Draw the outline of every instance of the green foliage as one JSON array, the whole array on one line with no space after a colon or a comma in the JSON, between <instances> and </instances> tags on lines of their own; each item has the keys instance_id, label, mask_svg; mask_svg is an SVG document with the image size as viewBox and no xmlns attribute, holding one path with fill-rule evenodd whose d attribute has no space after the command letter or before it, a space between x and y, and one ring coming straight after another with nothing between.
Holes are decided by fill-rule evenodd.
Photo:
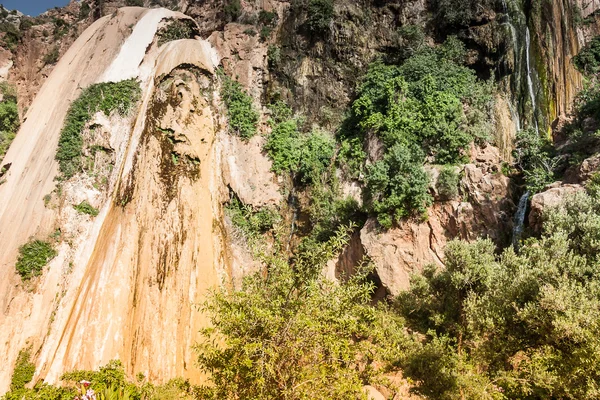
<instances>
[{"instance_id":1,"label":"green foliage","mask_svg":"<svg viewBox=\"0 0 600 400\"><path fill-rule=\"evenodd\" d=\"M577 55L573 57L573 62L576 68L582 73L586 75L593 75L597 74L600 70L600 36L596 36L587 44L580 51Z\"/></svg>"},{"instance_id":2,"label":"green foliage","mask_svg":"<svg viewBox=\"0 0 600 400\"><path fill-rule=\"evenodd\" d=\"M12 24L8 22L2 22L0 25L0 32L4 34L1 40L1 44L5 47L12 51L16 50L18 44L22 38L22 34L17 27Z\"/></svg>"},{"instance_id":3,"label":"green foliage","mask_svg":"<svg viewBox=\"0 0 600 400\"><path fill-rule=\"evenodd\" d=\"M286 172L290 173L302 183L307 184L318 182L320 178L330 165L333 157L335 146L334 140L325 132L316 128L307 134L301 132L299 128L300 122L297 117L293 117L290 109L284 104L280 102L271 106L272 118L269 122L273 130L268 137L264 148L273 162L273 171L279 174Z\"/></svg>"},{"instance_id":4,"label":"green foliage","mask_svg":"<svg viewBox=\"0 0 600 400\"><path fill-rule=\"evenodd\" d=\"M93 217L97 216L99 214L99 210L95 208L88 202L84 200L80 204L76 205L73 206L75 210L79 212L80 213L89 215Z\"/></svg>"},{"instance_id":5,"label":"green foliage","mask_svg":"<svg viewBox=\"0 0 600 400\"><path fill-rule=\"evenodd\" d=\"M389 348L381 344L398 345L402 343L401 322L391 316L382 309L369 306L373 285L365 280L367 271L363 270L344 283L337 285L327 281L321 276L320 269L346 242L344 229L328 242L313 247L310 253L299 254L293 266L280 258L268 259L268 273L266 277L259 273L245 279L243 290L230 293L223 291L213 293L201 309L209 314L213 328L202 330L205 341L197 346L200 367L210 375L210 385L203 387L204 399L363 399L362 384L372 379L374 363L384 361L386 355L377 349Z\"/></svg>"},{"instance_id":6,"label":"green foliage","mask_svg":"<svg viewBox=\"0 0 600 400\"><path fill-rule=\"evenodd\" d=\"M334 16L334 0L309 0L307 8L307 18L306 25L309 31L313 34L317 34L321 35L328 31Z\"/></svg>"},{"instance_id":7,"label":"green foliage","mask_svg":"<svg viewBox=\"0 0 600 400\"><path fill-rule=\"evenodd\" d=\"M513 154L516 166L520 169L523 174L527 189L534 193L541 191L545 186L554 181L554 171L557 165L558 159L554 157L554 153L552 144L548 139L544 138L537 132L533 129L528 129L517 132L515 147Z\"/></svg>"},{"instance_id":8,"label":"green foliage","mask_svg":"<svg viewBox=\"0 0 600 400\"><path fill-rule=\"evenodd\" d=\"M227 109L227 114L229 123L230 131L244 139L248 139L254 136L257 132L257 127L259 119L259 113L254 109L252 97L247 94L239 83L224 74L225 73L219 72L222 80L221 93L221 97Z\"/></svg>"},{"instance_id":9,"label":"green foliage","mask_svg":"<svg viewBox=\"0 0 600 400\"><path fill-rule=\"evenodd\" d=\"M61 376L61 380L73 384L78 384L82 379L91 382L90 388L103 396L112 395L116 392L118 396L123 396L127 393L129 399L140 399L140 389L134 384L127 381L122 363L117 360L111 360L107 365L100 367L98 371L78 370L66 373ZM124 397L116 397L119 399Z\"/></svg>"},{"instance_id":10,"label":"green foliage","mask_svg":"<svg viewBox=\"0 0 600 400\"><path fill-rule=\"evenodd\" d=\"M403 354L398 362L407 376L421 383L418 390L429 398L444 399L528 399L551 398L579 399L597 397L600 392L600 318L600 276L599 272L600 214L600 197L593 192L577 194L545 213L544 232L541 238L527 240L517 255L510 247L496 258L494 245L488 240L473 243L451 242L446 249L445 269L427 267L421 276L413 276L410 290L397 297L397 308L406 318L410 328L423 335L422 343Z\"/></svg>"},{"instance_id":11,"label":"green foliage","mask_svg":"<svg viewBox=\"0 0 600 400\"><path fill-rule=\"evenodd\" d=\"M133 6L140 7L144 7L144 1L142 0L126 0L125 3L126 6Z\"/></svg>"},{"instance_id":12,"label":"green foliage","mask_svg":"<svg viewBox=\"0 0 600 400\"><path fill-rule=\"evenodd\" d=\"M84 0L80 3L79 20L87 19L91 11L91 8L88 2Z\"/></svg>"},{"instance_id":13,"label":"green foliage","mask_svg":"<svg viewBox=\"0 0 600 400\"><path fill-rule=\"evenodd\" d=\"M243 204L238 198L233 197L229 203L225 208L227 214L235 226L249 239L254 240L267 231L275 226L279 222L280 217L276 210L269 208L265 208L255 211L251 206Z\"/></svg>"},{"instance_id":14,"label":"green foliage","mask_svg":"<svg viewBox=\"0 0 600 400\"><path fill-rule=\"evenodd\" d=\"M441 164L456 164L466 160L466 150L471 142L488 140L489 124L492 107L491 85L477 81L474 71L462 66L465 56L464 44L451 36L444 44L435 48L416 45L412 55L400 65L387 65L381 62L373 63L358 88L358 96L352 106L352 113L342 131L341 139L340 160L350 164L351 175L358 176L365 172L371 211L376 213L381 224L387 228L400 219L415 214L423 214L431 200L428 191L429 180L421 167L427 158ZM366 156L363 146L365 140L383 145L383 155L364 171L361 165Z\"/></svg>"},{"instance_id":15,"label":"green foliage","mask_svg":"<svg viewBox=\"0 0 600 400\"><path fill-rule=\"evenodd\" d=\"M274 45L270 45L268 48L267 55L268 64L270 68L276 68L279 64L281 60L281 51L280 47Z\"/></svg>"},{"instance_id":16,"label":"green foliage","mask_svg":"<svg viewBox=\"0 0 600 400\"><path fill-rule=\"evenodd\" d=\"M431 9L434 13L434 19L440 29L451 27L461 27L468 26L470 22L476 19L482 13L486 10L494 9L495 4L495 0L431 0Z\"/></svg>"},{"instance_id":17,"label":"green foliage","mask_svg":"<svg viewBox=\"0 0 600 400\"><path fill-rule=\"evenodd\" d=\"M224 3L224 12L229 22L234 22L240 17L242 13L242 9L240 0L226 0Z\"/></svg>"},{"instance_id":18,"label":"green foliage","mask_svg":"<svg viewBox=\"0 0 600 400\"><path fill-rule=\"evenodd\" d=\"M436 184L436 188L439 194L442 199L449 200L455 198L458 194L458 188L460 177L455 167L451 166L444 166L440 171L437 180Z\"/></svg>"},{"instance_id":19,"label":"green foliage","mask_svg":"<svg viewBox=\"0 0 600 400\"><path fill-rule=\"evenodd\" d=\"M398 143L389 150L383 159L368 167L367 172L367 191L373 210L378 216L379 223L385 228L390 228L392 224L416 212L425 217L426 209L431 203L431 198L428 193L430 178L423 168L423 156L418 149L412 149L408 146Z\"/></svg>"},{"instance_id":20,"label":"green foliage","mask_svg":"<svg viewBox=\"0 0 600 400\"><path fill-rule=\"evenodd\" d=\"M168 21L166 26L162 28L157 34L158 36L158 47L168 42L183 39L188 39L193 38L194 34L190 21L177 19L172 19Z\"/></svg>"},{"instance_id":21,"label":"green foliage","mask_svg":"<svg viewBox=\"0 0 600 400\"><path fill-rule=\"evenodd\" d=\"M11 391L16 391L24 388L26 384L30 382L35 372L35 364L30 362L30 350L28 349L26 350L21 350L18 356L11 380L11 384L10 387Z\"/></svg>"},{"instance_id":22,"label":"green foliage","mask_svg":"<svg viewBox=\"0 0 600 400\"><path fill-rule=\"evenodd\" d=\"M28 280L33 277L40 275L44 266L58 254L54 249L50 243L39 240L32 240L19 248L19 256L16 265L16 270L23 280Z\"/></svg>"},{"instance_id":23,"label":"green foliage","mask_svg":"<svg viewBox=\"0 0 600 400\"><path fill-rule=\"evenodd\" d=\"M62 179L69 179L82 169L82 153L84 145L82 134L82 130L96 112L100 111L107 115L117 111L121 116L127 114L138 100L141 93L139 83L135 80L131 79L115 83L111 82L94 84L83 90L78 99L72 103L65 119L65 123L60 136L56 159L59 163L60 170Z\"/></svg>"},{"instance_id":24,"label":"green foliage","mask_svg":"<svg viewBox=\"0 0 600 400\"><path fill-rule=\"evenodd\" d=\"M43 61L45 65L55 64L58 61L59 57L59 50L58 46L55 46L44 56Z\"/></svg>"},{"instance_id":25,"label":"green foliage","mask_svg":"<svg viewBox=\"0 0 600 400\"><path fill-rule=\"evenodd\" d=\"M0 101L0 161L2 160L14 138L19 127L20 123L17 104L16 91L14 88L6 83L0 85L0 92L2 92L3 98L1 103Z\"/></svg>"}]
</instances>

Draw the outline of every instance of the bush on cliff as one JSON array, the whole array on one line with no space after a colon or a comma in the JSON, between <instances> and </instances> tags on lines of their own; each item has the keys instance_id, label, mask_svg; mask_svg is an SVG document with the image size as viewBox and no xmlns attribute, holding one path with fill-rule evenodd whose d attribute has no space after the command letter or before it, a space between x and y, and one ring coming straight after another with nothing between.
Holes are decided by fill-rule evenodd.
<instances>
[{"instance_id":1,"label":"bush on cliff","mask_svg":"<svg viewBox=\"0 0 600 400\"><path fill-rule=\"evenodd\" d=\"M82 131L85 126L91 119L96 112L100 111L109 116L113 111L125 116L139 99L141 92L139 83L133 79L123 81L94 84L83 90L78 99L71 104L66 116L64 126L61 132L56 157L59 164L62 179L69 179L83 169L82 160L82 154L84 146Z\"/></svg>"},{"instance_id":2,"label":"bush on cliff","mask_svg":"<svg viewBox=\"0 0 600 400\"><path fill-rule=\"evenodd\" d=\"M249 139L257 133L257 129L259 118L259 114L254 107L252 97L246 93L241 84L229 77L219 70L219 75L221 78L221 97L226 107L230 131L244 139Z\"/></svg>"},{"instance_id":3,"label":"bush on cliff","mask_svg":"<svg viewBox=\"0 0 600 400\"><path fill-rule=\"evenodd\" d=\"M28 280L33 277L40 275L44 266L58 254L51 244L47 242L39 240L33 240L20 247L19 254L16 265L16 270L23 280Z\"/></svg>"},{"instance_id":4,"label":"bush on cliff","mask_svg":"<svg viewBox=\"0 0 600 400\"><path fill-rule=\"evenodd\" d=\"M465 56L464 45L455 38L450 38L442 45L434 48L422 47L400 65L387 65L381 62L373 63L358 88L358 96L352 106L352 113L341 135L341 157L360 169L352 159L365 159L364 143L382 150L370 155L375 158L373 166L361 170L366 175L367 191L371 209L386 228L406 216L423 214L431 199L428 193L428 181L422 168L426 160L452 165L466 161L466 149L472 141L485 141L489 139L492 98L490 85L478 80L474 71L462 66Z\"/></svg>"}]
</instances>

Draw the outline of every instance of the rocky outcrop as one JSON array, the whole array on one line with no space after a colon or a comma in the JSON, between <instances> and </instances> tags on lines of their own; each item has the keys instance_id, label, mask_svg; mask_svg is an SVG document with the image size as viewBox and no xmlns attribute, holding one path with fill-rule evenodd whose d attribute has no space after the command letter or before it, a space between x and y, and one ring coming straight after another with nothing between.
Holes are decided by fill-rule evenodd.
<instances>
[{"instance_id":1,"label":"rocky outcrop","mask_svg":"<svg viewBox=\"0 0 600 400\"><path fill-rule=\"evenodd\" d=\"M462 171L463 176L460 183L460 192L464 198L460 201L455 199L447 202L438 202L428 209L426 221L414 220L405 220L387 231L380 228L375 219L369 219L360 232L360 240L366 256L373 261L378 279L389 294L395 295L409 287L410 275L420 271L427 263L443 266L444 248L449 239L457 238L468 240L475 240L481 237L489 237L500 246L510 240L514 204L511 200L510 179L499 172L501 161L498 148L490 146L483 148L472 148L472 163L465 165Z\"/></svg>"},{"instance_id":2,"label":"rocky outcrop","mask_svg":"<svg viewBox=\"0 0 600 400\"><path fill-rule=\"evenodd\" d=\"M539 232L543 221L543 214L546 209L557 206L568 196L577 192L584 190L583 186L574 184L561 184L560 182L556 182L544 191L533 196L531 200L529 219L529 225L532 230Z\"/></svg>"}]
</instances>

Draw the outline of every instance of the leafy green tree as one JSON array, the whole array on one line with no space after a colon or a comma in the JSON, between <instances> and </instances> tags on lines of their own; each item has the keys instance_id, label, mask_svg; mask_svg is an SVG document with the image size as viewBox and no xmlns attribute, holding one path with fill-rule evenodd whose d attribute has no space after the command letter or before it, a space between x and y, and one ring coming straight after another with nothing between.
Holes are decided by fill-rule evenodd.
<instances>
[{"instance_id":1,"label":"leafy green tree","mask_svg":"<svg viewBox=\"0 0 600 400\"><path fill-rule=\"evenodd\" d=\"M308 15L306 25L312 34L323 34L328 30L332 21L334 14L333 0L308 0L307 13Z\"/></svg>"},{"instance_id":2,"label":"leafy green tree","mask_svg":"<svg viewBox=\"0 0 600 400\"><path fill-rule=\"evenodd\" d=\"M580 51L573 59L573 63L580 72L586 75L593 75L597 74L600 70L600 36L596 36L588 43Z\"/></svg>"},{"instance_id":3,"label":"leafy green tree","mask_svg":"<svg viewBox=\"0 0 600 400\"><path fill-rule=\"evenodd\" d=\"M380 224L386 228L391 227L392 222L397 222L415 212L425 216L426 209L431 203L431 198L428 193L430 178L423 168L423 155L417 150L401 144L396 144L389 151L382 160L378 161L367 169L367 191L373 210L377 213Z\"/></svg>"},{"instance_id":4,"label":"leafy green tree","mask_svg":"<svg viewBox=\"0 0 600 400\"><path fill-rule=\"evenodd\" d=\"M531 128L517 132L515 144L515 149L513 153L515 165L522 171L527 188L534 193L540 191L547 185L553 182L554 178L554 172L557 167L559 159L555 157L552 143L535 130Z\"/></svg>"},{"instance_id":5,"label":"leafy green tree","mask_svg":"<svg viewBox=\"0 0 600 400\"><path fill-rule=\"evenodd\" d=\"M272 117L270 123L272 130L264 147L273 163L273 171L279 174L286 172L290 173L303 184L317 183L330 165L333 158L335 147L334 139L326 132L316 128L308 133L301 132L300 127L301 122L299 118L292 115L292 111L282 101L271 105Z\"/></svg>"},{"instance_id":6,"label":"leafy green tree","mask_svg":"<svg viewBox=\"0 0 600 400\"><path fill-rule=\"evenodd\" d=\"M269 260L267 277L257 274L247 278L241 291L233 292L214 292L202 309L209 313L213 327L203 331L206 341L198 345L200 367L210 375L211 385L203 388L205 398L224 399L356 399L367 398L362 391L363 382L368 382L374 373L373 362L385 360L389 355L378 351L387 347L384 343L400 345L404 342L400 322L382 309L371 307L370 302L373 285L366 280L366 270L358 273L342 284L334 284L325 280L320 272L326 261L346 243L344 230L340 230L331 240L297 256L293 266L278 257Z\"/></svg>"}]
</instances>

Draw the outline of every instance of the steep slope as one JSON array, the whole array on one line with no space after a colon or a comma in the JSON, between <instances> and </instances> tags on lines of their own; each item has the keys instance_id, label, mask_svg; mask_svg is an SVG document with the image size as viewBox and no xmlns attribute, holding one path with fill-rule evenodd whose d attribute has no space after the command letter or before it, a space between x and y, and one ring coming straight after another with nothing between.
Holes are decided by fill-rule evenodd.
<instances>
[{"instance_id":1,"label":"steep slope","mask_svg":"<svg viewBox=\"0 0 600 400\"><path fill-rule=\"evenodd\" d=\"M151 379L160 381L174 376L197 377L190 350L203 319L193 308L208 288L219 284L221 245L212 217L220 212L215 149L216 119L212 102L212 76L217 59L209 44L199 39L176 40L160 45L156 32L175 19L186 19L185 15L162 9L123 8L111 16L101 18L81 35L55 68L31 106L27 119L3 162L11 165L0 191L0 235L5 238L0 259L0 344L0 393L6 392L18 350L31 345L37 366L36 378L55 383L63 371L75 368L93 368L114 358L121 358L130 373L143 372ZM58 184L54 179L59 173L55 157L60 132L70 104L89 84L130 79L139 79L143 99L128 116L97 114L85 129L84 136L93 138L87 145L102 144L106 162L97 161L94 167ZM42 276L24 284L14 270L19 248L31 238L46 239L54 231L60 236L57 246L59 253ZM72 206L85 200L101 211L95 219L78 213ZM94 179L101 173L103 185Z\"/></svg>"}]
</instances>

